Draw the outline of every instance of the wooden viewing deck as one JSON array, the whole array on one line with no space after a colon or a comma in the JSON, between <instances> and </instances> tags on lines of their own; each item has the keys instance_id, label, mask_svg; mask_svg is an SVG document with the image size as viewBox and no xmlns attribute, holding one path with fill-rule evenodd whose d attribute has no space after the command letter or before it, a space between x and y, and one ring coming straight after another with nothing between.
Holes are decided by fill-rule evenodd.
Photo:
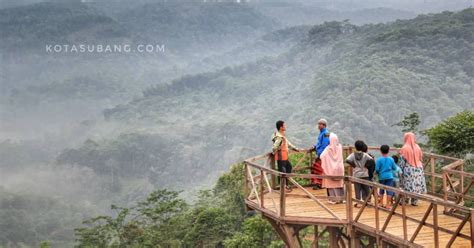
<instances>
[{"instance_id":1,"label":"wooden viewing deck","mask_svg":"<svg viewBox=\"0 0 474 248\"><path fill-rule=\"evenodd\" d=\"M313 160L312 149L297 153L293 153L290 157L294 166L293 174L281 173L275 170L275 161L270 153L245 160L245 202L248 209L260 212L270 223L288 247L302 247L302 238L313 240L311 247L318 247L318 241L325 237L324 233L329 232L328 242L330 247L474 247L474 209L466 207L464 203L474 203L474 197L471 192L474 181L474 173L464 172L464 160L428 153L424 154L425 175L427 184L428 194L416 194L349 176L341 177L318 176L308 173ZM310 178L331 178L344 180L345 196L345 203L333 205L328 203L325 189L315 190L308 186ZM375 200L379 189L390 189L398 196L391 209L381 208ZM364 201L357 201L354 195L354 182L371 186L371 198ZM314 237L300 237L299 232L310 225L314 227ZM403 204L405 198L416 198L419 202L418 206ZM280 190L288 181L293 188L291 192ZM344 147L344 155L352 153L353 147ZM352 168L347 166L346 175L352 175ZM355 202L361 203L362 207L358 208L353 206ZM377 150L374 146L370 150Z\"/></svg>"}]
</instances>

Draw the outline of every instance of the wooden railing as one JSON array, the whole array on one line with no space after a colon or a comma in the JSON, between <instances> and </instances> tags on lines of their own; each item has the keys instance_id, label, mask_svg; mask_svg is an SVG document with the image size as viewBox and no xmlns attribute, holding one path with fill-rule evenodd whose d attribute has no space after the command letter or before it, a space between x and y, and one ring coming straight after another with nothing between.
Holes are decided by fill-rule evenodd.
<instances>
[{"instance_id":1,"label":"wooden railing","mask_svg":"<svg viewBox=\"0 0 474 248\"><path fill-rule=\"evenodd\" d=\"M461 205L465 205L474 206L474 198L472 194L472 187L474 184L474 173L464 172L465 164L463 160L457 160L442 168L443 185L444 193L444 200L448 201L454 201L454 203ZM456 209L451 208L445 208L445 213L453 215L460 215L456 211Z\"/></svg>"},{"instance_id":2,"label":"wooden railing","mask_svg":"<svg viewBox=\"0 0 474 248\"><path fill-rule=\"evenodd\" d=\"M308 149L292 155L294 169L292 173L282 173L276 170L274 158L270 153L251 158L244 161L245 171L245 194L248 200L257 200L259 210L282 221L287 221L295 223L318 223L322 225L345 225L350 234L356 229L363 230L374 235L379 243L381 239L395 244L412 245L423 226L433 228L433 241L436 247L439 247L439 231L452 235L447 246L451 246L458 237L470 240L474 248L474 209L463 206L464 201L474 199L468 192L473 184L474 175L464 171L464 161L454 158L424 152L425 175L427 179L429 194L418 194L387 186L374 182L352 177L351 167L347 166L346 176L342 177L314 175L309 173L313 160L313 149ZM340 216L324 203L327 196L314 195L304 187L314 178L344 180L345 197L346 205L345 216ZM328 217L300 216L293 216L286 214L286 199L288 195L285 189L287 182L299 189L318 206L322 208ZM405 200L409 198L416 199L427 203L429 207L421 218L414 217L407 215ZM376 200L372 203L369 196L377 200L377 193L380 188L394 192L397 197L391 209L386 209L380 206ZM462 220L454 231L439 225L438 221L439 209L444 208L444 214L449 214ZM403 241L385 231L394 215L403 219ZM352 198L352 188L355 183L371 186L371 194L363 201ZM370 205L374 212L375 227L370 227L359 220ZM407 221L418 223L416 230L409 236ZM356 214L352 207L354 202L362 203L362 206ZM469 222L471 233L467 235L461 232L463 228ZM352 152L353 147L344 147L345 157ZM381 226L380 213L388 214ZM427 219L431 214L432 222L428 224ZM371 152L379 148L370 147ZM277 178L281 179L277 185Z\"/></svg>"}]
</instances>

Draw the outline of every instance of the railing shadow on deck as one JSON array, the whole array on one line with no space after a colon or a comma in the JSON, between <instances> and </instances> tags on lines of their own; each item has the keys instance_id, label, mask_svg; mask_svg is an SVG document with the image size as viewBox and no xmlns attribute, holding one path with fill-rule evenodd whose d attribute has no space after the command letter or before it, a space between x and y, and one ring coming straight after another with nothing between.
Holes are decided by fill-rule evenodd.
<instances>
[{"instance_id":1,"label":"railing shadow on deck","mask_svg":"<svg viewBox=\"0 0 474 248\"><path fill-rule=\"evenodd\" d=\"M282 173L276 170L273 156L269 153L244 160L245 170L245 178L244 189L247 203L275 220L302 224L341 225L346 226L349 233L354 232L355 228L374 234L377 240L381 239L394 244L412 245L423 227L433 228L433 244L438 248L440 243L439 233L442 232L451 235L446 245L448 248L460 237L471 241L471 246L474 247L474 209L463 206L464 201L474 202L474 197L468 194L474 183L474 173L464 172L464 160L430 153L424 153L424 165L428 194L418 194L387 186L374 182L352 177L352 167L346 166L346 176L341 177L314 175L309 173L314 157L312 148L291 154L294 166L293 173ZM314 178L344 180L345 198L345 212L343 216L335 212L326 204L327 196L314 195L307 188L309 181ZM325 213L327 217L303 216L298 216L287 214L287 197L292 194L280 189L284 189L287 182L304 193L304 197L310 198ZM427 203L428 207L422 216L417 217L408 215L405 201L410 197ZM397 197L391 209L382 208L375 199L372 203L371 198L376 199L379 189L393 191ZM439 209L443 209L442 214L451 216L461 220L454 231L444 227L438 223ZM370 196L363 201L357 200L353 197L353 183L371 186ZM387 228L393 217L402 218L403 240L387 232ZM361 222L361 217L369 207L373 211L375 223L373 227ZM354 147L344 146L344 153L345 157L353 151ZM409 231L407 222L413 222L418 223L416 229ZM362 207L356 212L352 206L354 202L362 203ZM461 232L467 223L470 228L470 234ZM370 152L379 149L375 147L369 147ZM385 218L379 218L382 213ZM399 149L391 149L395 152ZM431 221L427 221L430 216Z\"/></svg>"}]
</instances>

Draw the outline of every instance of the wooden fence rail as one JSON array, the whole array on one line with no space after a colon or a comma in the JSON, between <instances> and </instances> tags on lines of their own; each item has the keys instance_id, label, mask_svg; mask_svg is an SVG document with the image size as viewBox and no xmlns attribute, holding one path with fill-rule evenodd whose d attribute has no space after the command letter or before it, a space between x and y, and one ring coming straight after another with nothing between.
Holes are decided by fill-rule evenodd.
<instances>
[{"instance_id":1,"label":"wooden fence rail","mask_svg":"<svg viewBox=\"0 0 474 248\"><path fill-rule=\"evenodd\" d=\"M412 247L416 247L415 241L423 227L433 228L433 243L435 247L440 247L440 233L450 236L447 246L451 246L458 238L470 240L470 244L474 248L474 209L462 205L466 201L473 201L474 197L468 193L474 183L474 173L464 172L464 161L459 159L425 152L425 175L429 184L429 194L418 194L358 178L352 176L351 166L347 167L347 176L342 177L312 174L299 172L310 169L313 161L312 148L300 152L294 167L294 173L283 173L275 170L275 162L271 154L265 154L248 159L244 161L245 171L245 192L247 206L262 212L269 218L273 218L276 222L272 224L281 235L287 235L289 229L285 229L283 223L292 223L296 225L346 226L349 236L355 235L356 230L368 233L376 238L377 245L385 242ZM338 180L344 180L345 198L345 210L342 214L333 210L326 202L327 196L315 195L307 190L305 183L315 178ZM311 199L315 208L320 209L318 216L301 216L287 213L287 201L289 194L294 197L291 193L285 191L287 182L304 194L297 196ZM422 217L408 215L405 200L410 198L425 202L428 206ZM397 197L390 210L378 205L377 194L380 189L394 192ZM361 202L352 195L354 184L370 186L371 191L368 197ZM394 218L401 218L402 238L393 236L388 230L389 224ZM460 220L448 227L440 225L440 213L454 217ZM371 225L361 221L361 217L368 214L373 215L375 223ZM363 203L358 211L351 206L355 202ZM344 153L347 155L352 151L353 147L344 147ZM416 229L409 231L408 222L416 224ZM471 231L466 234L462 230L467 224ZM285 243L291 243L291 235L284 238ZM442 180L442 188L435 186ZM371 151L378 149L370 146ZM300 242L297 234L296 242ZM445 209L439 213L438 209ZM371 198L375 199L373 204Z\"/></svg>"}]
</instances>

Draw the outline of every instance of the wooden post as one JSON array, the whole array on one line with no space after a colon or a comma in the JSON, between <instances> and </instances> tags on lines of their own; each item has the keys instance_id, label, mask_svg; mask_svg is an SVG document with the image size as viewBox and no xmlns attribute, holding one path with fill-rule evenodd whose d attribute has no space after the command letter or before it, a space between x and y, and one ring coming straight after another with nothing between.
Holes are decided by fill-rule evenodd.
<instances>
[{"instance_id":1,"label":"wooden post","mask_svg":"<svg viewBox=\"0 0 474 248\"><path fill-rule=\"evenodd\" d=\"M431 170L431 187L432 193L435 193L435 166L436 166L435 162L435 158L433 157L430 158Z\"/></svg>"},{"instance_id":2,"label":"wooden post","mask_svg":"<svg viewBox=\"0 0 474 248\"><path fill-rule=\"evenodd\" d=\"M352 197L352 185L351 181L346 178L345 180L346 190L346 218L348 222L347 227L347 231L348 235L350 238L350 245L351 247L355 247L355 233L353 229L354 229L352 225L353 221L353 216Z\"/></svg>"},{"instance_id":3,"label":"wooden post","mask_svg":"<svg viewBox=\"0 0 474 248\"><path fill-rule=\"evenodd\" d=\"M346 190L346 212L347 216L346 216L350 223L352 223L353 218L352 199L352 184L350 180L346 179L345 178Z\"/></svg>"},{"instance_id":4,"label":"wooden post","mask_svg":"<svg viewBox=\"0 0 474 248\"><path fill-rule=\"evenodd\" d=\"M353 217L352 198L352 185L351 181L346 178L345 180L346 190L346 218L348 222L347 227L347 231L348 235L350 238L349 242L350 247L355 247L355 234L354 229L352 225L353 221Z\"/></svg>"},{"instance_id":5,"label":"wooden post","mask_svg":"<svg viewBox=\"0 0 474 248\"><path fill-rule=\"evenodd\" d=\"M462 194L461 202L465 201L464 200L464 194L465 196L464 191L464 163L462 163L461 166L461 172L462 172L460 176L462 177L460 179L461 191L460 191Z\"/></svg>"},{"instance_id":6,"label":"wooden post","mask_svg":"<svg viewBox=\"0 0 474 248\"><path fill-rule=\"evenodd\" d=\"M280 223L280 222L274 220L274 219L267 217L264 216L278 234L285 244L286 246L284 247L297 248L301 248L300 242L298 234L298 230L294 227L290 225Z\"/></svg>"},{"instance_id":7,"label":"wooden post","mask_svg":"<svg viewBox=\"0 0 474 248\"><path fill-rule=\"evenodd\" d=\"M470 229L471 243L471 247L474 247L474 209L471 209L470 212Z\"/></svg>"},{"instance_id":8,"label":"wooden post","mask_svg":"<svg viewBox=\"0 0 474 248\"><path fill-rule=\"evenodd\" d=\"M350 248L357 248L361 247L360 244L360 236L353 227L352 231L350 244Z\"/></svg>"},{"instance_id":9,"label":"wooden post","mask_svg":"<svg viewBox=\"0 0 474 248\"><path fill-rule=\"evenodd\" d=\"M379 214L378 197L377 189L375 186L373 193L375 200L375 205L374 203L375 211L375 224L376 232L375 230L376 239L376 243L379 248L381 246L379 233L380 231Z\"/></svg>"},{"instance_id":10,"label":"wooden post","mask_svg":"<svg viewBox=\"0 0 474 248\"><path fill-rule=\"evenodd\" d=\"M338 248L338 229L337 227L328 227L329 233L329 247L332 248Z\"/></svg>"},{"instance_id":11,"label":"wooden post","mask_svg":"<svg viewBox=\"0 0 474 248\"><path fill-rule=\"evenodd\" d=\"M447 190L448 192L447 185L447 178L448 176L446 171L444 170L442 170L443 187L443 198L446 203L448 200L448 194ZM444 206L444 213L446 213L448 212L447 207L448 206Z\"/></svg>"},{"instance_id":12,"label":"wooden post","mask_svg":"<svg viewBox=\"0 0 474 248\"><path fill-rule=\"evenodd\" d=\"M403 231L403 235L405 242L407 239L407 228L406 211L406 199L405 195L403 195L401 200L402 200L401 205L402 203L402 213Z\"/></svg>"},{"instance_id":13,"label":"wooden post","mask_svg":"<svg viewBox=\"0 0 474 248\"><path fill-rule=\"evenodd\" d=\"M264 208L264 193L265 195L264 190L264 171L262 170L260 170L260 198L261 208Z\"/></svg>"},{"instance_id":14,"label":"wooden post","mask_svg":"<svg viewBox=\"0 0 474 248\"><path fill-rule=\"evenodd\" d=\"M433 214L433 221L434 239L434 244L436 248L440 247L439 246L439 239L438 222L438 211L437 204L435 204L434 203L432 212Z\"/></svg>"},{"instance_id":15,"label":"wooden post","mask_svg":"<svg viewBox=\"0 0 474 248\"><path fill-rule=\"evenodd\" d=\"M353 171L352 166L347 167L349 168L348 174L350 175L348 176L353 176ZM352 152L352 147L349 147L348 153L347 156L349 156Z\"/></svg>"},{"instance_id":16,"label":"wooden post","mask_svg":"<svg viewBox=\"0 0 474 248\"><path fill-rule=\"evenodd\" d=\"M319 236L318 225L314 225L314 248L319 248Z\"/></svg>"},{"instance_id":17,"label":"wooden post","mask_svg":"<svg viewBox=\"0 0 474 248\"><path fill-rule=\"evenodd\" d=\"M247 163L244 163L244 175L245 179L244 190L245 197L247 198L249 193L248 184L249 183L248 176L248 170L247 166L248 167Z\"/></svg>"},{"instance_id":18,"label":"wooden post","mask_svg":"<svg viewBox=\"0 0 474 248\"><path fill-rule=\"evenodd\" d=\"M286 196L285 192L286 190L286 175L281 175L280 178L280 217L284 217L285 215Z\"/></svg>"},{"instance_id":19,"label":"wooden post","mask_svg":"<svg viewBox=\"0 0 474 248\"><path fill-rule=\"evenodd\" d=\"M273 155L272 157L271 153L269 156L271 157L270 160L270 166L272 170L276 170L276 164L275 166L276 161L275 160ZM273 174L271 174L271 185L272 189L276 189L276 176Z\"/></svg>"}]
</instances>

